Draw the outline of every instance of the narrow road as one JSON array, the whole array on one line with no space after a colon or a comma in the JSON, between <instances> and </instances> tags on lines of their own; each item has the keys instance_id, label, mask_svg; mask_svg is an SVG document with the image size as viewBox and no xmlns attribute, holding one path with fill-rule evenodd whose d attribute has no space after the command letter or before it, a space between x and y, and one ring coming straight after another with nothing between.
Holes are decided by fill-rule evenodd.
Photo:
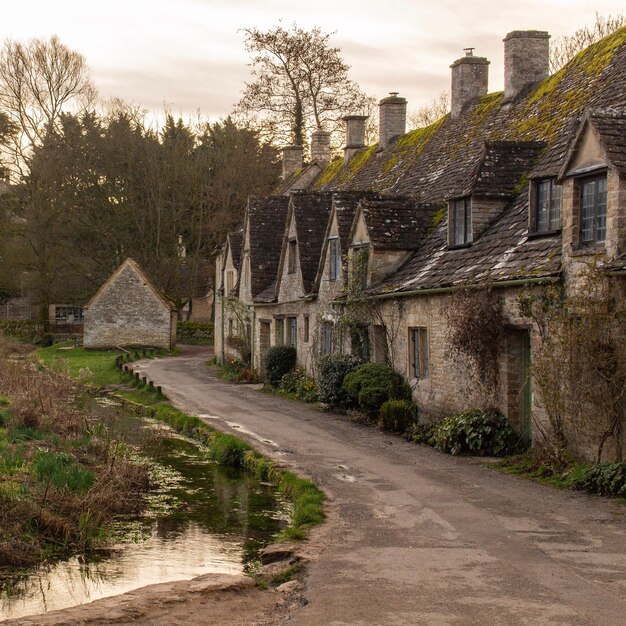
<instances>
[{"instance_id":1,"label":"narrow road","mask_svg":"<svg viewBox=\"0 0 626 626\"><path fill-rule=\"evenodd\" d=\"M329 522L312 538L312 547L320 551L312 563L305 593L307 604L291 613L290 625L426 625L470 624L514 626L519 624L626 625L626 508L606 499L560 491L501 474L473 460L446 456L425 446L417 446L370 428L353 424L345 417L322 413L303 404L267 395L251 388L220 381L205 365L208 355L196 349L179 357L139 362L136 367L156 382L178 408L198 415L221 430L237 434L268 455L313 478L329 496Z\"/></svg>"}]
</instances>

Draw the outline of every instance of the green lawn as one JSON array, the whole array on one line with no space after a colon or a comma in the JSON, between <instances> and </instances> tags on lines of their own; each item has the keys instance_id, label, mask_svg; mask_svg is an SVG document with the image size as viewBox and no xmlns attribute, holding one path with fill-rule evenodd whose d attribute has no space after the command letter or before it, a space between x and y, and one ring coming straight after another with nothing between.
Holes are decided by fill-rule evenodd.
<instances>
[{"instance_id":1,"label":"green lawn","mask_svg":"<svg viewBox=\"0 0 626 626\"><path fill-rule=\"evenodd\" d=\"M115 357L123 352L115 350L86 350L81 347L73 347L72 342L62 342L46 348L39 349L36 355L46 366L67 368L70 375L74 378L85 379L89 385L101 387L111 384L122 384L122 372L115 367Z\"/></svg>"}]
</instances>

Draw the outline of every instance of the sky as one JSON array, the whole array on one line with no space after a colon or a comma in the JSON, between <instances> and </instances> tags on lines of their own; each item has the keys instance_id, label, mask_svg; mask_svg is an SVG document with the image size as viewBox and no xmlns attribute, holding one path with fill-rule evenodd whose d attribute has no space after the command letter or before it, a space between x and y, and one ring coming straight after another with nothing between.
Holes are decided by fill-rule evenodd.
<instances>
[{"instance_id":1,"label":"sky","mask_svg":"<svg viewBox=\"0 0 626 626\"><path fill-rule=\"evenodd\" d=\"M379 0L301 2L294 0L87 0L25 0L3 4L0 39L25 40L57 34L64 44L85 56L102 99L117 97L146 108L156 115L166 109L190 119L199 112L214 121L229 115L250 75L242 30L247 27L271 28L280 22L288 27L294 21L303 28L318 26L327 32L335 32L332 42L341 48L351 68L350 75L367 94L380 98L395 90L408 99L409 112L431 102L440 92L449 90L451 62L464 55L463 48L474 47L476 56L485 56L491 61L489 91L499 91L503 84L503 38L509 31L530 29L547 30L554 39L595 21L595 11L604 16L626 13L626 0L525 0L510 3L502 0Z\"/></svg>"}]
</instances>

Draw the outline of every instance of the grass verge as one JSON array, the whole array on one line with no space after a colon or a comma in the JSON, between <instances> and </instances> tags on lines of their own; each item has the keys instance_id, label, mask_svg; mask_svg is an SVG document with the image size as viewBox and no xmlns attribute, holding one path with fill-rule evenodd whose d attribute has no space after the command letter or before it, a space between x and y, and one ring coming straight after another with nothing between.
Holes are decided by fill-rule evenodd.
<instances>
[{"instance_id":1,"label":"grass verge","mask_svg":"<svg viewBox=\"0 0 626 626\"><path fill-rule=\"evenodd\" d=\"M128 409L139 415L153 418L168 424L175 430L198 441L208 448L210 457L219 464L242 468L260 480L273 483L292 503L292 522L283 531L277 540L298 540L306 538L307 529L319 524L324 520L324 494L310 481L285 470L237 437L216 430L197 417L176 409L152 388L139 382L116 367L115 360L122 351L91 351L80 348L67 349L63 344L37 350L38 357L44 364L54 368L66 367L71 376L80 379L97 388L102 388L111 385L134 385L130 388L116 390L116 394L124 403ZM135 358L142 358L142 354L136 354Z\"/></svg>"}]
</instances>

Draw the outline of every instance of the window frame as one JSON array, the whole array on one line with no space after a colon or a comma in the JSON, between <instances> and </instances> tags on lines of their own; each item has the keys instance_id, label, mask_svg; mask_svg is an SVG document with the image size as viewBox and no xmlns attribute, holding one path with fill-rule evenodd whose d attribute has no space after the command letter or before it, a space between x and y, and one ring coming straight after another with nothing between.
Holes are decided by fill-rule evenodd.
<instances>
[{"instance_id":1,"label":"window frame","mask_svg":"<svg viewBox=\"0 0 626 626\"><path fill-rule=\"evenodd\" d=\"M449 233L448 243L450 248L461 248L470 246L473 242L472 223L472 204L470 195L458 198L455 198L448 201ZM462 241L457 241L457 224L459 223L458 216L459 212L458 209L462 202L463 217L462 221L463 227L463 234Z\"/></svg>"},{"instance_id":2,"label":"window frame","mask_svg":"<svg viewBox=\"0 0 626 626\"><path fill-rule=\"evenodd\" d=\"M608 176L606 171L588 176L576 178L576 191L578 199L578 210L579 224L578 233L579 243L582 247L605 244L607 235L608 192ZM585 186L593 183L597 186L594 193L594 197L592 221L592 229L593 235L591 239L583 239L583 224L584 196ZM604 211L602 216L604 223L604 235L602 239L598 239L598 220L599 216L598 209L598 198L597 183L604 182Z\"/></svg>"},{"instance_id":3,"label":"window frame","mask_svg":"<svg viewBox=\"0 0 626 626\"><path fill-rule=\"evenodd\" d=\"M409 367L410 377L419 380L424 380L430 377L430 348L428 327L424 326L409 327Z\"/></svg>"},{"instance_id":4,"label":"window frame","mask_svg":"<svg viewBox=\"0 0 626 626\"><path fill-rule=\"evenodd\" d=\"M547 177L532 181L530 185L530 222L529 235L545 235L556 234L562 230L562 185L557 184L555 177ZM548 185L547 190L547 197L544 204L547 206L547 212L546 227L540 227L540 216L539 212L541 207L540 196L543 185Z\"/></svg>"},{"instance_id":5,"label":"window frame","mask_svg":"<svg viewBox=\"0 0 626 626\"><path fill-rule=\"evenodd\" d=\"M341 272L341 256L339 238L337 237L329 237L329 281L336 281L339 279Z\"/></svg>"},{"instance_id":6,"label":"window frame","mask_svg":"<svg viewBox=\"0 0 626 626\"><path fill-rule=\"evenodd\" d=\"M275 328L274 326L274 345L281 346L285 344L285 330L284 317L274 319Z\"/></svg>"},{"instance_id":7,"label":"window frame","mask_svg":"<svg viewBox=\"0 0 626 626\"><path fill-rule=\"evenodd\" d=\"M290 346L297 349L298 338L297 325L297 316L288 316L286 319L287 322L286 327L286 345Z\"/></svg>"},{"instance_id":8,"label":"window frame","mask_svg":"<svg viewBox=\"0 0 626 626\"><path fill-rule=\"evenodd\" d=\"M332 322L322 321L320 325L320 356L323 356L334 353L334 325Z\"/></svg>"},{"instance_id":9,"label":"window frame","mask_svg":"<svg viewBox=\"0 0 626 626\"><path fill-rule=\"evenodd\" d=\"M310 337L310 317L306 314L303 319L304 319L303 330L303 341L308 344Z\"/></svg>"}]
</instances>

